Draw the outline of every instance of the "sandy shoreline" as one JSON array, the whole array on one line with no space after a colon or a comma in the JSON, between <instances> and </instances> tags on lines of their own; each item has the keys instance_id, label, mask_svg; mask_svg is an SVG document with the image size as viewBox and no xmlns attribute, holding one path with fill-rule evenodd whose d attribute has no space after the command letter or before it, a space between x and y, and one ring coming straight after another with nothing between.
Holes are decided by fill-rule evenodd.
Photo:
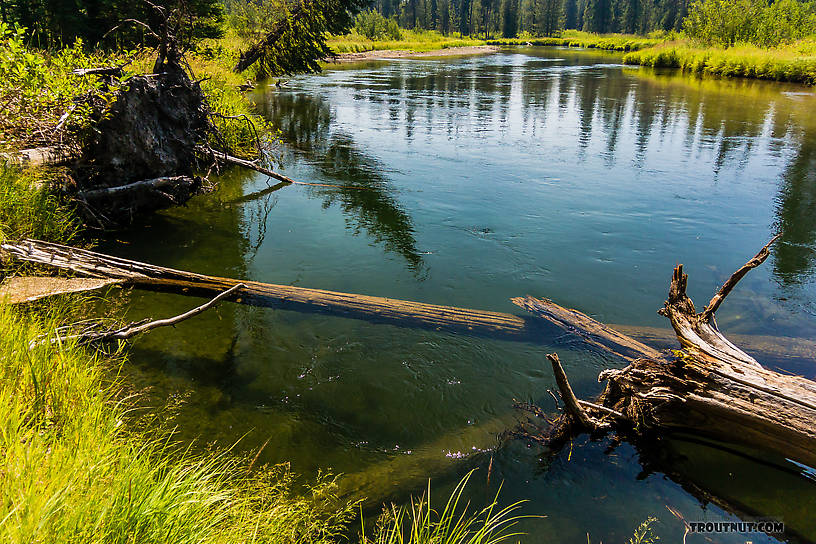
<instances>
[{"instance_id":1,"label":"sandy shoreline","mask_svg":"<svg viewBox=\"0 0 816 544\"><path fill-rule=\"evenodd\" d=\"M327 62L352 62L364 60L370 60L404 58L443 57L462 55L469 55L491 53L497 52L501 49L497 46L485 45L480 46L474 46L454 47L423 52L419 52L408 50L376 50L363 52L338 54L334 59L327 59Z\"/></svg>"}]
</instances>

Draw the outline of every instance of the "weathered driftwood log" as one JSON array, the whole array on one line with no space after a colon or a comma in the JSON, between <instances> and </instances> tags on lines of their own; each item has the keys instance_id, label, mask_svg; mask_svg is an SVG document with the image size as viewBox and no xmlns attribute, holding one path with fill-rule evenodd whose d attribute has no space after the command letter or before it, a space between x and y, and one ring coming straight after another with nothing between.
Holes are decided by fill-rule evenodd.
<instances>
[{"instance_id":1,"label":"weathered driftwood log","mask_svg":"<svg viewBox=\"0 0 816 544\"><path fill-rule=\"evenodd\" d=\"M205 190L206 184L204 179L197 176L167 176L130 183L80 191L76 195L77 201L81 204L80 211L103 226L131 221L137 214L184 203L193 196Z\"/></svg>"},{"instance_id":2,"label":"weathered driftwood log","mask_svg":"<svg viewBox=\"0 0 816 544\"><path fill-rule=\"evenodd\" d=\"M657 355L655 351L579 313L572 315L550 302L529 297L514 301L563 329L583 336L596 347L631 361L625 369L605 370L598 379L608 382L597 404L626 416L624 420L616 419L612 427L625 433L645 435L661 430L685 430L730 442L744 444L781 455L816 467L816 383L798 376L784 375L765 368L722 336L714 320L714 313L725 297L748 271L762 263L768 256L770 243L729 279L702 312L696 313L693 303L686 294L687 276L680 265L675 269L668 298L660 313L668 317L683 348L675 359ZM559 422L577 430L586 426L584 421L575 426L578 416L571 415ZM583 404L584 410L591 416L603 417L603 412ZM549 431L542 436L547 443L550 436L560 434Z\"/></svg>"},{"instance_id":3,"label":"weathered driftwood log","mask_svg":"<svg viewBox=\"0 0 816 544\"><path fill-rule=\"evenodd\" d=\"M241 283L245 286L229 298L234 301L248 304L337 314L396 324L418 324L433 329L463 331L468 333L519 338L528 338L537 331L537 319L496 312L466 309L379 297L223 278L161 267L61 245L32 240L2 244L2 250L19 259L72 271L83 276L113 279L122 284L148 289L211 296Z\"/></svg>"},{"instance_id":4,"label":"weathered driftwood log","mask_svg":"<svg viewBox=\"0 0 816 544\"><path fill-rule=\"evenodd\" d=\"M120 185L78 192L76 196L85 202L108 201L124 198L131 202L142 195L147 194L162 196L172 202L176 202L175 197L171 194L180 191L185 193L198 191L202 182L201 179L187 176L167 176Z\"/></svg>"},{"instance_id":5,"label":"weathered driftwood log","mask_svg":"<svg viewBox=\"0 0 816 544\"><path fill-rule=\"evenodd\" d=\"M14 152L0 153L0 162L4 162L15 165L24 167L33 166L54 166L67 163L78 157L78 152L74 149L67 146L48 146L44 147L26 149Z\"/></svg>"}]
</instances>

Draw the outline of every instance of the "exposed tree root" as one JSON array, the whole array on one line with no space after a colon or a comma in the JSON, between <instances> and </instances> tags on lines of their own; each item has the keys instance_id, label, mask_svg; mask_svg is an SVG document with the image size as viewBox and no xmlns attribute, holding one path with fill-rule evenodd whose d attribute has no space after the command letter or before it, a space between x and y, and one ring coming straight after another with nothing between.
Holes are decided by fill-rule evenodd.
<instances>
[{"instance_id":1,"label":"exposed tree root","mask_svg":"<svg viewBox=\"0 0 816 544\"><path fill-rule=\"evenodd\" d=\"M675 269L668 298L660 313L668 317L683 348L676 357L655 356L655 351L577 312L573 314L550 302L528 298L517 301L562 328L586 338L594 346L632 361L622 370L604 370L598 378L607 385L595 405L579 404L584 415L579 415L566 399L568 417L561 417L545 432L526 432L528 437L552 447L553 438L585 431L615 430L634 437L648 437L664 431L683 430L765 450L811 465L816 465L816 383L798 376L784 375L767 369L723 337L716 327L714 312L741 278L766 259L776 237L732 276L699 315L686 294L687 277L679 266ZM624 416L613 418L611 426L587 425L594 418L601 418L608 409ZM564 398L565 374L560 377L554 364L554 371Z\"/></svg>"}]
</instances>

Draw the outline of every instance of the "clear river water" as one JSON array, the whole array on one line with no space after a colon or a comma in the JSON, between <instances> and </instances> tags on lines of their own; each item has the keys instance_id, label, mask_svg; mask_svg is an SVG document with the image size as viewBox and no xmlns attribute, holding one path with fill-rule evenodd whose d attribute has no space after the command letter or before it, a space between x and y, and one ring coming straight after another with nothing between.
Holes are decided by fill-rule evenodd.
<instances>
[{"instance_id":1,"label":"clear river water","mask_svg":"<svg viewBox=\"0 0 816 544\"><path fill-rule=\"evenodd\" d=\"M816 96L811 88L755 81L702 79L623 66L619 54L530 47L481 56L374 61L333 67L320 74L295 77L282 87L264 86L254 95L261 111L280 130L279 171L302 181L364 188L288 186L275 191L265 176L232 171L220 176L217 190L114 235L101 249L135 259L208 274L522 314L508 299L525 294L549 298L606 322L668 335L666 320L655 313L665 300L673 266L682 262L690 276L689 294L700 305L780 227L785 233L768 261L742 281L717 314L726 336L746 339L766 365L815 378L816 306ZM557 350L579 397L599 394L598 371L623 364L593 352L573 338L552 334L524 342L448 333L320 314L226 304L172 329L156 331L138 341L123 373L157 403L172 402L166 423L178 427L178 438L252 453L265 444L259 459L269 463L290 462L293 470L307 478L327 469L339 474L342 494L366 498L372 517L384 500L402 501L423 489L430 477L439 500L464 473L477 467L468 492L477 504L502 487L503 504L526 498L523 513L546 516L524 522L525 542L626 541L640 521L657 516L654 529L664 540L681 541L684 525L668 508L690 521L737 520L741 516L771 517L786 522L787 535L711 535L712 542L816 541L816 478L812 469L689 435L667 438L656 456L625 444L582 438L552 458L522 441L499 441L496 436L516 422L513 400L532 400L551 410L554 380L544 354ZM133 291L130 317L173 315L196 304L189 297ZM701 490L719 499L709 503L699 500Z\"/></svg>"}]
</instances>

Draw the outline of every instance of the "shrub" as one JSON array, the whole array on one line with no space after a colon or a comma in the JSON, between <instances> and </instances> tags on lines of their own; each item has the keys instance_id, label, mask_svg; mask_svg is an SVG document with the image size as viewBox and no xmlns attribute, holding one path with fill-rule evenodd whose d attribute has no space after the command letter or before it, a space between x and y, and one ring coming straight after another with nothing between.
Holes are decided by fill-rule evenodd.
<instances>
[{"instance_id":1,"label":"shrub","mask_svg":"<svg viewBox=\"0 0 816 544\"><path fill-rule=\"evenodd\" d=\"M54 127L65 112L71 111L70 117L66 118L66 124L76 132L88 125L90 108L81 98L92 92L99 93L102 85L98 78L72 75L74 69L110 64L110 60L98 55L90 55L84 52L82 40L78 40L71 46L49 54L29 48L25 42L25 29L18 26L12 27L0 21L0 147L15 148L24 145L48 145L59 139Z\"/></svg>"},{"instance_id":2,"label":"shrub","mask_svg":"<svg viewBox=\"0 0 816 544\"><path fill-rule=\"evenodd\" d=\"M684 30L690 38L705 45L731 47L740 42L753 44L763 47L773 47L805 37L816 32L816 13L813 2L801 2L797 0L779 0L769 3L765 0L697 0L690 6L688 15L684 21Z\"/></svg>"},{"instance_id":3,"label":"shrub","mask_svg":"<svg viewBox=\"0 0 816 544\"><path fill-rule=\"evenodd\" d=\"M357 15L355 22L354 31L360 35L372 40L401 40L401 35L400 30L395 20L386 18L374 10L368 10Z\"/></svg>"}]
</instances>

